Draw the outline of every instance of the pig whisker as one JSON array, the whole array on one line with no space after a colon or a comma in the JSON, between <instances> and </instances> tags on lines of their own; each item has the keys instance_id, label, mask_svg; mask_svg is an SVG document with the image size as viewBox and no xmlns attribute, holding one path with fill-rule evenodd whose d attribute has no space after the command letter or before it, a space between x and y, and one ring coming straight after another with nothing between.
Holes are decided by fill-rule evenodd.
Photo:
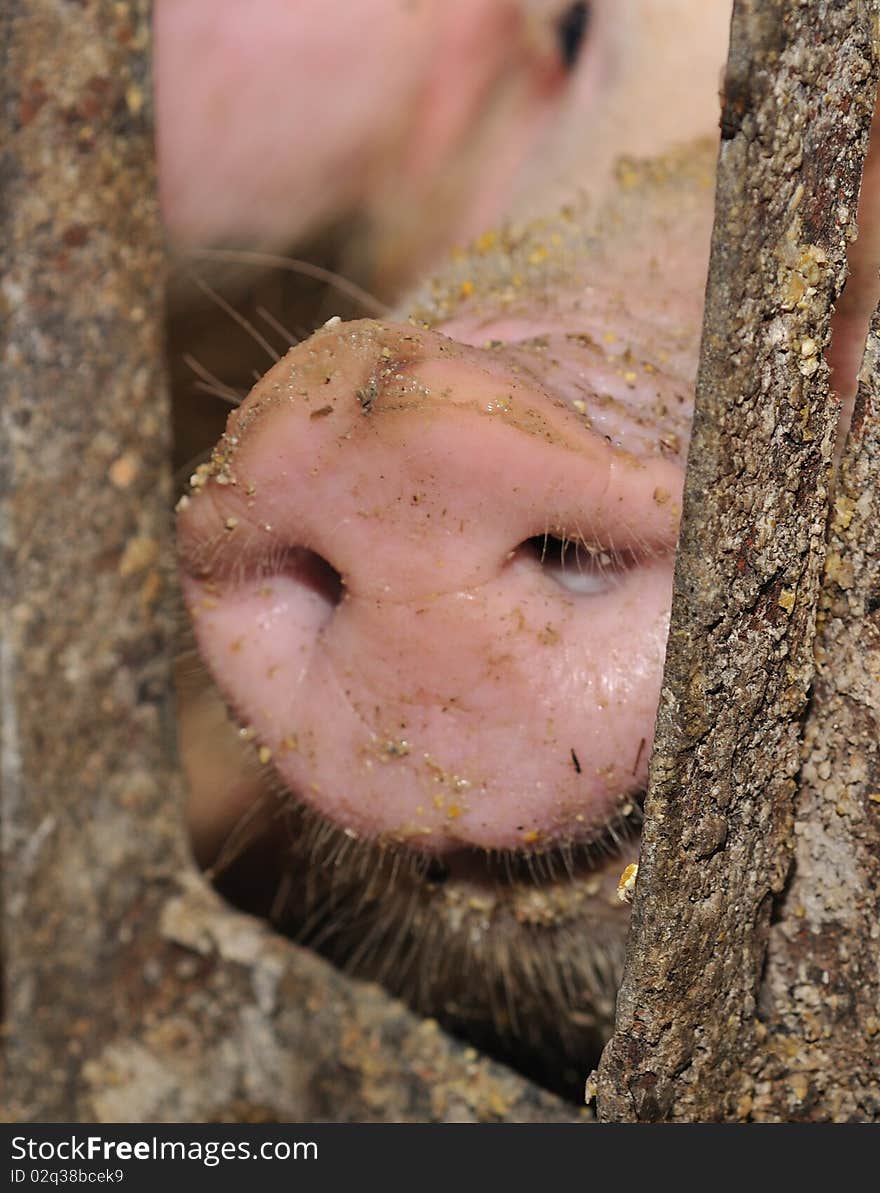
<instances>
[{"instance_id":1,"label":"pig whisker","mask_svg":"<svg viewBox=\"0 0 880 1193\"><path fill-rule=\"evenodd\" d=\"M624 839L618 831L614 821L609 821L605 830L612 843L618 850L622 849L624 843Z\"/></svg>"},{"instance_id":2,"label":"pig whisker","mask_svg":"<svg viewBox=\"0 0 880 1193\"><path fill-rule=\"evenodd\" d=\"M265 816L268 800L264 797L257 800L241 815L225 838L216 857L206 873L210 880L214 881L242 856L250 845L261 836L265 826Z\"/></svg>"},{"instance_id":3,"label":"pig whisker","mask_svg":"<svg viewBox=\"0 0 880 1193\"><path fill-rule=\"evenodd\" d=\"M307 913L303 916L297 930L293 935L296 942L317 952L324 947L338 930L339 918L336 908L337 902L332 893L325 893L321 899L310 903ZM286 916L288 910L286 906L281 913ZM281 922L281 916L277 922Z\"/></svg>"},{"instance_id":4,"label":"pig whisker","mask_svg":"<svg viewBox=\"0 0 880 1193\"><path fill-rule=\"evenodd\" d=\"M197 693L210 685L210 680L204 664L194 641L188 646L178 647L175 654L175 681L179 690L183 689L184 693L188 696L190 692ZM177 612L181 619L187 618L185 610L181 609Z\"/></svg>"},{"instance_id":5,"label":"pig whisker","mask_svg":"<svg viewBox=\"0 0 880 1193\"><path fill-rule=\"evenodd\" d=\"M321 281L351 299L370 314L381 318L388 317L392 310L360 286L333 271L308 262L266 252L203 248L192 251L191 255L198 258L237 264L248 264L263 268L267 267L276 268Z\"/></svg>"},{"instance_id":6,"label":"pig whisker","mask_svg":"<svg viewBox=\"0 0 880 1193\"><path fill-rule=\"evenodd\" d=\"M310 868L317 867L331 855L331 849L335 849L335 856L338 861L348 853L353 845L351 838L344 837L340 842L335 839L339 836L328 823L315 818L308 827L305 842L305 847L309 856Z\"/></svg>"},{"instance_id":7,"label":"pig whisker","mask_svg":"<svg viewBox=\"0 0 880 1193\"><path fill-rule=\"evenodd\" d=\"M199 380L192 387L195 392L206 394L207 396L217 398L231 406L236 407L240 404L243 399L237 392L227 388L218 382L216 383Z\"/></svg>"},{"instance_id":8,"label":"pig whisker","mask_svg":"<svg viewBox=\"0 0 880 1193\"><path fill-rule=\"evenodd\" d=\"M504 852L501 857L505 870L505 877L510 884L513 880L513 860L512 855L508 852Z\"/></svg>"},{"instance_id":9,"label":"pig whisker","mask_svg":"<svg viewBox=\"0 0 880 1193\"><path fill-rule=\"evenodd\" d=\"M556 881L557 876L554 856L554 852L548 852L539 856L538 870L539 880L543 877L540 870L543 868L546 876L551 882Z\"/></svg>"},{"instance_id":10,"label":"pig whisker","mask_svg":"<svg viewBox=\"0 0 880 1193\"><path fill-rule=\"evenodd\" d=\"M311 908L292 937L300 946L309 948L316 952L320 952L336 932L337 924L336 918L333 914L333 901L331 897L326 897L318 904ZM280 908L279 921L287 914L288 907Z\"/></svg>"},{"instance_id":11,"label":"pig whisker","mask_svg":"<svg viewBox=\"0 0 880 1193\"><path fill-rule=\"evenodd\" d=\"M382 951L383 938L387 938L389 934L389 926L383 919L377 918L370 925L351 954L346 960L344 967L347 972L355 972L371 954L378 957Z\"/></svg>"},{"instance_id":12,"label":"pig whisker","mask_svg":"<svg viewBox=\"0 0 880 1193\"><path fill-rule=\"evenodd\" d=\"M394 884L397 878L399 870L401 857L400 851L394 851L392 858L392 862L390 878L390 883Z\"/></svg>"},{"instance_id":13,"label":"pig whisker","mask_svg":"<svg viewBox=\"0 0 880 1193\"><path fill-rule=\"evenodd\" d=\"M287 348L293 347L300 342L303 337L298 337L286 328L265 307L261 306L256 308L257 313L283 340Z\"/></svg>"},{"instance_id":14,"label":"pig whisker","mask_svg":"<svg viewBox=\"0 0 880 1193\"><path fill-rule=\"evenodd\" d=\"M283 916L291 900L294 880L291 872L283 872L269 911L269 919L271 923L277 923Z\"/></svg>"},{"instance_id":15,"label":"pig whisker","mask_svg":"<svg viewBox=\"0 0 880 1193\"><path fill-rule=\"evenodd\" d=\"M559 848L559 855L567 875L569 879L573 878L575 870L574 861L574 852L570 843L564 843Z\"/></svg>"},{"instance_id":16,"label":"pig whisker","mask_svg":"<svg viewBox=\"0 0 880 1193\"><path fill-rule=\"evenodd\" d=\"M193 276L194 284L212 301L250 336L254 342L266 352L272 362L276 363L281 359L281 355L250 322L212 287L202 279ZM256 377L257 381L261 375L257 373Z\"/></svg>"},{"instance_id":17,"label":"pig whisker","mask_svg":"<svg viewBox=\"0 0 880 1193\"><path fill-rule=\"evenodd\" d=\"M403 954L403 964L401 969L400 964L401 954L412 934L411 930L417 913L419 902L417 888L412 888L399 922L395 927L393 938L389 932L390 941L386 947L381 961L376 971L376 980L383 983L387 980L392 970L396 970L397 981L406 982L406 975L412 964L415 950L409 950L409 955Z\"/></svg>"},{"instance_id":18,"label":"pig whisker","mask_svg":"<svg viewBox=\"0 0 880 1193\"><path fill-rule=\"evenodd\" d=\"M436 984L442 949L439 924L435 919L429 918L419 931L419 938L423 945L418 951L412 950L412 962L419 961L419 965L410 966L411 976L409 980L410 996L416 1005L426 1005L430 995L430 991Z\"/></svg>"},{"instance_id":19,"label":"pig whisker","mask_svg":"<svg viewBox=\"0 0 880 1193\"><path fill-rule=\"evenodd\" d=\"M506 941L502 941L503 946L498 957L498 966L497 970L503 998L503 1005L504 1017L500 1016L496 1010L495 1015L496 1023L507 1022L511 1031L516 1035L520 1034L517 1011L517 993L512 971L513 967L510 952Z\"/></svg>"},{"instance_id":20,"label":"pig whisker","mask_svg":"<svg viewBox=\"0 0 880 1193\"><path fill-rule=\"evenodd\" d=\"M207 393L224 401L233 407L237 407L243 399L244 395L221 381L190 354L185 354L183 358L185 363L201 380L196 386L199 391Z\"/></svg>"}]
</instances>

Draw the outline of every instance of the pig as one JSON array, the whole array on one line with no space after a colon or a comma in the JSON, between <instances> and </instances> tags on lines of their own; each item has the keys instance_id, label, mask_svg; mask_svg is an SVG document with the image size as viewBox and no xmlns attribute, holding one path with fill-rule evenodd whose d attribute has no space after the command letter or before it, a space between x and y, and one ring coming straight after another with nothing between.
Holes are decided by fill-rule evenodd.
<instances>
[{"instance_id":1,"label":"pig","mask_svg":"<svg viewBox=\"0 0 880 1193\"><path fill-rule=\"evenodd\" d=\"M386 294L424 273L448 245L474 237L517 206L528 212L534 196L565 195L584 178L573 166L581 151L581 132L600 112L610 135L592 140L590 174L604 175L615 139L637 154L673 137L683 140L705 128L704 114L687 103L688 87L715 89L719 67L700 41L704 25L711 24L713 39L727 21L726 0L714 0L697 22L681 0L617 14L613 5L572 0L356 0L330 20L323 0L252 0L155 0L157 144L160 197L172 244L180 250L210 245L276 249L307 245L332 228L349 240L339 256ZM665 38L668 70L665 86L679 93L672 104L654 104L650 59L664 28L676 28L676 39ZM652 111L646 126L637 113Z\"/></svg>"},{"instance_id":2,"label":"pig","mask_svg":"<svg viewBox=\"0 0 880 1193\"><path fill-rule=\"evenodd\" d=\"M275 248L314 241L329 227L349 227L369 261L382 261L385 281L425 269L439 248L480 231L496 213L522 162L529 156L569 91L587 26L589 5L579 0L454 0L443 3L406 3L401 0L358 0L330 19L322 0L260 0L244 6L235 0L159 0L155 7L158 146L160 195L168 229L177 248L226 243Z\"/></svg>"},{"instance_id":3,"label":"pig","mask_svg":"<svg viewBox=\"0 0 880 1193\"><path fill-rule=\"evenodd\" d=\"M223 388L246 392L266 358L244 335L230 336L229 320L211 292L219 290L250 323L282 325L298 336L333 312L377 313L415 279L425 276L442 250L483 230L508 203L507 197L577 87L581 52L589 53L590 5L581 0L357 0L329 19L323 0L156 0L154 12L159 190L173 254L169 283L169 337L176 466L181 469L215 440L222 429L222 413L194 390L191 360L200 376L222 378ZM292 253L312 277L266 270L267 251ZM336 305L325 310L327 282Z\"/></svg>"},{"instance_id":4,"label":"pig","mask_svg":"<svg viewBox=\"0 0 880 1193\"><path fill-rule=\"evenodd\" d=\"M610 0L590 5L589 34L571 88L571 102L511 186L507 219L487 226L385 319L330 321L271 368L233 415L209 462L197 469L178 512L182 588L198 649L254 759L220 797L200 800L193 820L197 848L222 871L223 843L257 861L274 917L298 938L564 1093L575 1096L611 1027L628 922L617 884L637 853L637 833L661 679L712 221L720 78L730 13L727 0ZM871 270L861 264L839 312L832 363L841 395L852 390ZM228 883L244 902L253 899L253 865Z\"/></svg>"}]
</instances>

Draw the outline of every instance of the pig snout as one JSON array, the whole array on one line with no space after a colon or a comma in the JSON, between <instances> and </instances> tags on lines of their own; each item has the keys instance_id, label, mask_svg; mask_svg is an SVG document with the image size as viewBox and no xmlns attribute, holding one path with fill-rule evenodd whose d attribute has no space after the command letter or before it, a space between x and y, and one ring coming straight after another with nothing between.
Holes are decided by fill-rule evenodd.
<instances>
[{"instance_id":1,"label":"pig snout","mask_svg":"<svg viewBox=\"0 0 880 1193\"><path fill-rule=\"evenodd\" d=\"M583 195L556 212L484 234L411 297L395 322L333 320L275 365L234 413L210 461L197 470L178 517L182 580L200 654L262 769L222 774L220 738L191 752L210 752L214 768L190 801L195 849L227 895L359 976L379 981L414 1007L575 1097L611 1024L628 914L615 889L623 868L633 857L662 670L711 224L714 145L706 141L646 162L620 161L607 202Z\"/></svg>"},{"instance_id":2,"label":"pig snout","mask_svg":"<svg viewBox=\"0 0 880 1193\"><path fill-rule=\"evenodd\" d=\"M412 326L364 321L321 330L272 368L233 417L212 461L199 472L179 521L186 597L201 652L230 705L291 793L352 836L380 838L438 855L473 846L488 851L539 851L591 841L644 783L664 653L682 471L661 434L649 435L638 415L641 386L654 402L665 380L650 364L635 369L585 332L522 336L508 345L479 348ZM630 403L596 390L617 378Z\"/></svg>"}]
</instances>

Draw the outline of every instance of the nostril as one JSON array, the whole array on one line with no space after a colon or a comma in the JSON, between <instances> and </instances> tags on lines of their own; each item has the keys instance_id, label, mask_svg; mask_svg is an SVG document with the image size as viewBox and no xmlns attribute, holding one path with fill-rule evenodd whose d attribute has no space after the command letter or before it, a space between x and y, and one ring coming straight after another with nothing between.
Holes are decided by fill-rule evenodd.
<instances>
[{"instance_id":1,"label":"nostril","mask_svg":"<svg viewBox=\"0 0 880 1193\"><path fill-rule=\"evenodd\" d=\"M589 543L578 537L565 537L546 534L527 539L514 553L514 557L529 560L538 565L545 576L567 592L582 596L603 595L617 587L638 562L636 555L631 550L616 550L608 546Z\"/></svg>"},{"instance_id":2,"label":"nostril","mask_svg":"<svg viewBox=\"0 0 880 1193\"><path fill-rule=\"evenodd\" d=\"M331 608L335 608L342 600L345 590L344 582L339 572L323 557L306 548L288 548L272 571L288 578L302 588L312 593Z\"/></svg>"}]
</instances>

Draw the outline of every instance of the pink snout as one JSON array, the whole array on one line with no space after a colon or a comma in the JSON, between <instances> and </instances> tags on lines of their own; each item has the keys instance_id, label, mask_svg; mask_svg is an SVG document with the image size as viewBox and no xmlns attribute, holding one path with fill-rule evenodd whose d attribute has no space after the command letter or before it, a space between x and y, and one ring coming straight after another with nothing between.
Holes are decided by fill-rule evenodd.
<instances>
[{"instance_id":1,"label":"pink snout","mask_svg":"<svg viewBox=\"0 0 880 1193\"><path fill-rule=\"evenodd\" d=\"M292 794L353 835L387 838L436 854L467 847L539 851L590 840L644 784L665 646L681 488L680 466L657 456L639 457L593 430L583 408L542 389L499 350L473 348L415 327L366 321L323 329L273 367L234 415L210 465L199 473L179 519L184 591L202 653L232 709Z\"/></svg>"}]
</instances>

